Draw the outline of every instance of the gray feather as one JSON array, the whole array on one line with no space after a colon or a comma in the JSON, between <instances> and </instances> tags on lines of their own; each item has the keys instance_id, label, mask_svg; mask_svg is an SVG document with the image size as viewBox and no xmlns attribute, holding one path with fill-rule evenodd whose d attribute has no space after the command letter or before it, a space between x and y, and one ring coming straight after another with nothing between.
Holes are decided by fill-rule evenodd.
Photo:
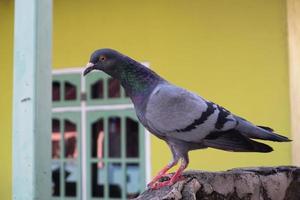
<instances>
[{"instance_id":1,"label":"gray feather","mask_svg":"<svg viewBox=\"0 0 300 200\"><path fill-rule=\"evenodd\" d=\"M148 124L158 130L161 134L165 134L174 132L178 129L182 129L192 123L197 118L207 109L207 105L205 101L200 97L181 88L168 84L161 84L155 89L149 97L145 112L144 114Z\"/></svg>"},{"instance_id":2,"label":"gray feather","mask_svg":"<svg viewBox=\"0 0 300 200\"><path fill-rule=\"evenodd\" d=\"M154 132L159 135L170 138L174 138L189 142L199 142L211 132L216 131L224 131L235 128L237 124L237 121L231 113L218 105L203 99L199 96L183 89L166 83L158 85L149 97L144 116L146 122L149 128L156 131Z\"/></svg>"},{"instance_id":3,"label":"gray feather","mask_svg":"<svg viewBox=\"0 0 300 200\"><path fill-rule=\"evenodd\" d=\"M265 144L255 141L252 140L248 138L236 130L228 130L230 131L222 132L223 133L215 132L211 133L203 140L203 144L209 147L211 147L219 149L228 151L243 152L270 152L274 150L269 146Z\"/></svg>"},{"instance_id":4,"label":"gray feather","mask_svg":"<svg viewBox=\"0 0 300 200\"><path fill-rule=\"evenodd\" d=\"M257 139L268 140L280 142L285 142L292 141L288 139L288 138L278 134L274 133L272 129L271 128L265 129L267 128L263 128L254 125L248 121L242 118L236 116L237 119L239 123L237 127L235 128L238 130L246 136L250 138Z\"/></svg>"}]
</instances>

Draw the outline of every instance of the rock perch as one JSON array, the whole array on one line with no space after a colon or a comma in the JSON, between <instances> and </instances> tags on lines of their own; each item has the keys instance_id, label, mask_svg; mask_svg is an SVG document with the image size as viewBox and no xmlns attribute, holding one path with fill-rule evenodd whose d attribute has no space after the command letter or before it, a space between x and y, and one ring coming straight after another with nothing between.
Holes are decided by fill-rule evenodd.
<instances>
[{"instance_id":1,"label":"rock perch","mask_svg":"<svg viewBox=\"0 0 300 200\"><path fill-rule=\"evenodd\" d=\"M165 187L157 190L149 189L142 193L136 200L180 200L178 199L187 200L225 200L300 200L300 168L291 166L281 166L279 167L267 167L245 168L238 168L222 172L190 171L185 172L184 175L185 179L178 182L171 186Z\"/></svg>"}]
</instances>

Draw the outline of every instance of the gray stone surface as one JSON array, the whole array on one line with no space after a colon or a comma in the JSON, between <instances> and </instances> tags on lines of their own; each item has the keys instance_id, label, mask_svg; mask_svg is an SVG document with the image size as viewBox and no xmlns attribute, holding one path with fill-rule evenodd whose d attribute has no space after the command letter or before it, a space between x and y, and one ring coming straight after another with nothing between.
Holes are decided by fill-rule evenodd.
<instances>
[{"instance_id":1,"label":"gray stone surface","mask_svg":"<svg viewBox=\"0 0 300 200\"><path fill-rule=\"evenodd\" d=\"M159 190L153 190L149 189L142 193L136 200L177 200L181 199L186 200L231 200L300 200L300 168L291 166L282 166L278 167L267 167L245 168L239 168L221 172L191 171L186 171L184 174L184 180L178 182L172 186L162 188Z\"/></svg>"}]
</instances>

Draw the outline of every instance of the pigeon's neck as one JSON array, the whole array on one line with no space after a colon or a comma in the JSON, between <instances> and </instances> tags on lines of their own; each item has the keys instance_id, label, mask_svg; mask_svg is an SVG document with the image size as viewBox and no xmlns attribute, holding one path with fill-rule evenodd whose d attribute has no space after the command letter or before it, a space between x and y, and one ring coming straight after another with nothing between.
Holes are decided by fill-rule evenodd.
<instances>
[{"instance_id":1,"label":"pigeon's neck","mask_svg":"<svg viewBox=\"0 0 300 200\"><path fill-rule=\"evenodd\" d=\"M160 83L164 81L161 77L154 72L148 68L147 68L141 64L129 58L128 59L125 66L121 71L118 78L120 81L126 92L130 97L135 105L139 105L143 104L145 100L151 93L156 86Z\"/></svg>"}]
</instances>

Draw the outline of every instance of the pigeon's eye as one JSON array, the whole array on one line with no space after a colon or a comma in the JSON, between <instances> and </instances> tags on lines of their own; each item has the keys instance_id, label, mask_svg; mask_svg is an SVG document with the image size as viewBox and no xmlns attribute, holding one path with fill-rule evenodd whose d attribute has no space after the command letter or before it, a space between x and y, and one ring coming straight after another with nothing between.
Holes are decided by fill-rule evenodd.
<instances>
[{"instance_id":1,"label":"pigeon's eye","mask_svg":"<svg viewBox=\"0 0 300 200\"><path fill-rule=\"evenodd\" d=\"M101 55L99 59L99 60L104 61L106 60L106 57L102 55Z\"/></svg>"}]
</instances>

